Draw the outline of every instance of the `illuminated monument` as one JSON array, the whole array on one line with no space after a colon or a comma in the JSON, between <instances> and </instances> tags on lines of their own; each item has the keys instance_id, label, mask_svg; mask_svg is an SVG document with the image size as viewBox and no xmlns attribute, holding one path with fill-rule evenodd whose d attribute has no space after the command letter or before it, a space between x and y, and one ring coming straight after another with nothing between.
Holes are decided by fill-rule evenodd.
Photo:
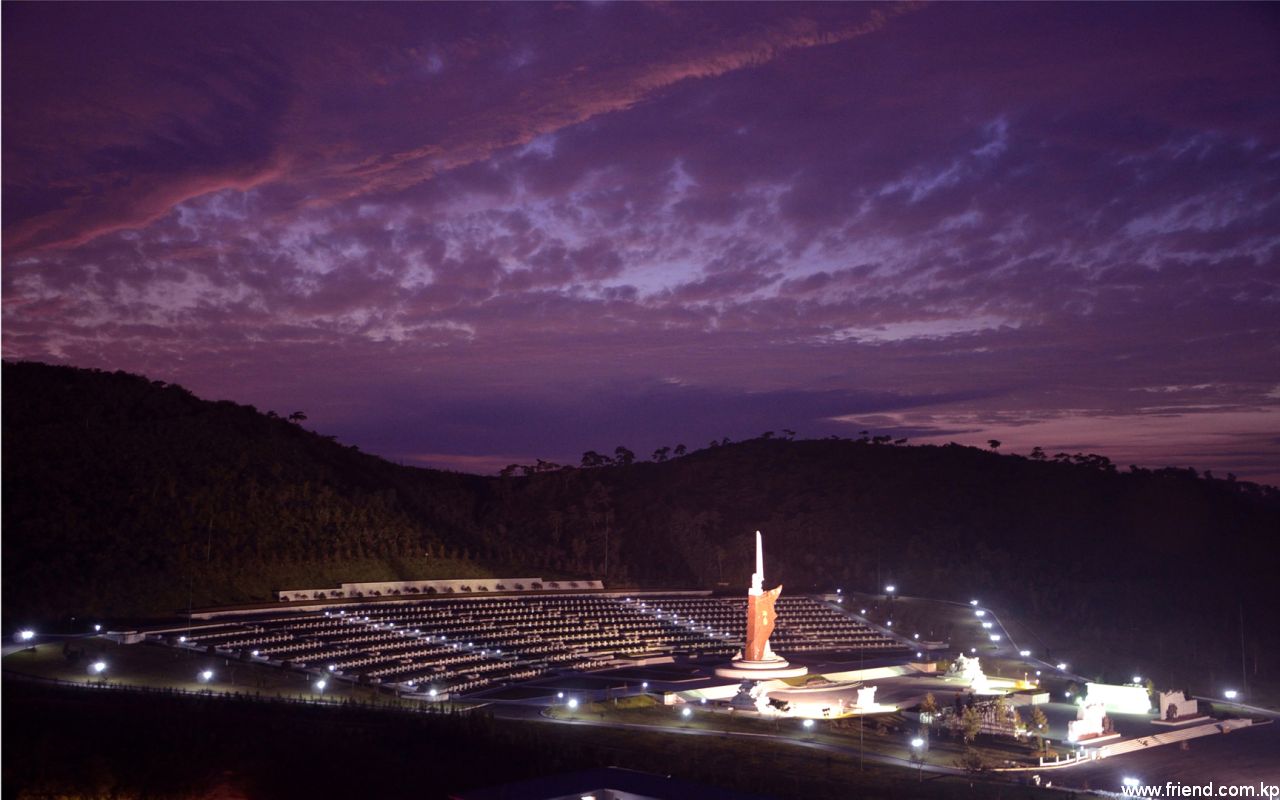
<instances>
[{"instance_id":1,"label":"illuminated monument","mask_svg":"<svg viewBox=\"0 0 1280 800\"><path fill-rule=\"evenodd\" d=\"M768 641L777 618L775 603L782 590L781 585L766 592L763 588L763 554L761 533L756 531L756 566L748 593L746 639L742 652L734 658L730 666L716 668L716 674L723 677L751 680L763 680L799 676L807 673L807 667L794 667L772 651Z\"/></svg>"}]
</instances>

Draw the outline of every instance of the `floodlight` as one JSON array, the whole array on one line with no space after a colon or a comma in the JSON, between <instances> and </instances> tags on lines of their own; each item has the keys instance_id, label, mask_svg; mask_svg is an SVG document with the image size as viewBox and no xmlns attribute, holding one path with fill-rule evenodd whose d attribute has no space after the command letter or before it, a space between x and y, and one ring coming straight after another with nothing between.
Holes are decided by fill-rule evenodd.
<instances>
[{"instance_id":1,"label":"floodlight","mask_svg":"<svg viewBox=\"0 0 1280 800\"><path fill-rule=\"evenodd\" d=\"M918 651L916 654L917 658L918 658L922 657L923 653Z\"/></svg>"},{"instance_id":2,"label":"floodlight","mask_svg":"<svg viewBox=\"0 0 1280 800\"><path fill-rule=\"evenodd\" d=\"M323 692L327 685L327 682L322 679L315 682L315 687L318 691Z\"/></svg>"},{"instance_id":3,"label":"floodlight","mask_svg":"<svg viewBox=\"0 0 1280 800\"><path fill-rule=\"evenodd\" d=\"M24 629L19 632L18 637L19 641L29 641L33 639L35 635L35 631L28 629Z\"/></svg>"},{"instance_id":4,"label":"floodlight","mask_svg":"<svg viewBox=\"0 0 1280 800\"><path fill-rule=\"evenodd\" d=\"M918 640L920 637L921 636L917 633L916 632L913 636L913 638Z\"/></svg>"},{"instance_id":5,"label":"floodlight","mask_svg":"<svg viewBox=\"0 0 1280 800\"><path fill-rule=\"evenodd\" d=\"M429 690L428 695L433 698L437 696L437 690L433 688Z\"/></svg>"},{"instance_id":6,"label":"floodlight","mask_svg":"<svg viewBox=\"0 0 1280 800\"><path fill-rule=\"evenodd\" d=\"M986 629L990 629L993 625L993 623L989 621L985 621L981 623L983 628Z\"/></svg>"},{"instance_id":7,"label":"floodlight","mask_svg":"<svg viewBox=\"0 0 1280 800\"><path fill-rule=\"evenodd\" d=\"M707 704L707 700L704 696L704 698L701 698L700 702L702 705L706 705Z\"/></svg>"},{"instance_id":8,"label":"floodlight","mask_svg":"<svg viewBox=\"0 0 1280 800\"><path fill-rule=\"evenodd\" d=\"M892 627L894 621L890 620L886 622L886 626L888 627Z\"/></svg>"},{"instance_id":9,"label":"floodlight","mask_svg":"<svg viewBox=\"0 0 1280 800\"><path fill-rule=\"evenodd\" d=\"M805 719L802 724L805 729L812 729L814 723L812 719Z\"/></svg>"},{"instance_id":10,"label":"floodlight","mask_svg":"<svg viewBox=\"0 0 1280 800\"><path fill-rule=\"evenodd\" d=\"M259 652L258 650L255 650L251 651L251 656L253 657L257 657L259 656Z\"/></svg>"},{"instance_id":11,"label":"floodlight","mask_svg":"<svg viewBox=\"0 0 1280 800\"><path fill-rule=\"evenodd\" d=\"M327 668L329 672L335 672L337 668L336 664L329 664Z\"/></svg>"},{"instance_id":12,"label":"floodlight","mask_svg":"<svg viewBox=\"0 0 1280 800\"><path fill-rule=\"evenodd\" d=\"M989 638L993 642L1000 642L1002 637L998 634L990 634Z\"/></svg>"},{"instance_id":13,"label":"floodlight","mask_svg":"<svg viewBox=\"0 0 1280 800\"><path fill-rule=\"evenodd\" d=\"M1139 684L1142 682L1140 676L1136 675L1132 677L1132 682L1135 684Z\"/></svg>"},{"instance_id":14,"label":"floodlight","mask_svg":"<svg viewBox=\"0 0 1280 800\"><path fill-rule=\"evenodd\" d=\"M984 617L986 613L985 610L979 609L975 611L975 615L978 617Z\"/></svg>"},{"instance_id":15,"label":"floodlight","mask_svg":"<svg viewBox=\"0 0 1280 800\"><path fill-rule=\"evenodd\" d=\"M1141 785L1141 781L1139 779L1132 777L1124 777L1122 780L1123 785L1129 787L1137 787Z\"/></svg>"},{"instance_id":16,"label":"floodlight","mask_svg":"<svg viewBox=\"0 0 1280 800\"><path fill-rule=\"evenodd\" d=\"M1061 671L1065 671L1068 667L1067 663L1061 662L1056 665L1057 669Z\"/></svg>"},{"instance_id":17,"label":"floodlight","mask_svg":"<svg viewBox=\"0 0 1280 800\"><path fill-rule=\"evenodd\" d=\"M973 599L969 601L969 602L971 606L977 606L979 602L977 599Z\"/></svg>"},{"instance_id":18,"label":"floodlight","mask_svg":"<svg viewBox=\"0 0 1280 800\"><path fill-rule=\"evenodd\" d=\"M885 589L886 593L893 594L896 590L896 586L891 584L886 586Z\"/></svg>"},{"instance_id":19,"label":"floodlight","mask_svg":"<svg viewBox=\"0 0 1280 800\"><path fill-rule=\"evenodd\" d=\"M557 698L559 699L563 699L564 697L564 692L562 691L557 693Z\"/></svg>"},{"instance_id":20,"label":"floodlight","mask_svg":"<svg viewBox=\"0 0 1280 800\"><path fill-rule=\"evenodd\" d=\"M842 594L842 588L837 588L837 594Z\"/></svg>"},{"instance_id":21,"label":"floodlight","mask_svg":"<svg viewBox=\"0 0 1280 800\"><path fill-rule=\"evenodd\" d=\"M210 681L213 677L214 674L212 670L206 669L199 673L199 677L201 681L206 682Z\"/></svg>"},{"instance_id":22,"label":"floodlight","mask_svg":"<svg viewBox=\"0 0 1280 800\"><path fill-rule=\"evenodd\" d=\"M1226 690L1224 693L1225 698L1230 699L1234 699L1238 696L1238 692L1235 690Z\"/></svg>"},{"instance_id":23,"label":"floodlight","mask_svg":"<svg viewBox=\"0 0 1280 800\"><path fill-rule=\"evenodd\" d=\"M867 609L863 608L861 608L859 613L865 616L867 612Z\"/></svg>"},{"instance_id":24,"label":"floodlight","mask_svg":"<svg viewBox=\"0 0 1280 800\"><path fill-rule=\"evenodd\" d=\"M690 717L692 712L690 708L684 707L681 712L682 717L686 718L686 719Z\"/></svg>"},{"instance_id":25,"label":"floodlight","mask_svg":"<svg viewBox=\"0 0 1280 800\"><path fill-rule=\"evenodd\" d=\"M911 740L911 746L914 748L919 748L924 745L924 741L921 737L916 737Z\"/></svg>"},{"instance_id":26,"label":"floodlight","mask_svg":"<svg viewBox=\"0 0 1280 800\"><path fill-rule=\"evenodd\" d=\"M90 667L90 671L96 674L101 674L106 670L107 666L105 662L101 661L98 661L93 663Z\"/></svg>"},{"instance_id":27,"label":"floodlight","mask_svg":"<svg viewBox=\"0 0 1280 800\"><path fill-rule=\"evenodd\" d=\"M648 689L649 685L650 684L646 681L642 683L642 689Z\"/></svg>"},{"instance_id":28,"label":"floodlight","mask_svg":"<svg viewBox=\"0 0 1280 800\"><path fill-rule=\"evenodd\" d=\"M185 643L187 640L187 636L183 635L179 637L179 643Z\"/></svg>"},{"instance_id":29,"label":"floodlight","mask_svg":"<svg viewBox=\"0 0 1280 800\"><path fill-rule=\"evenodd\" d=\"M100 632L102 627L101 624L94 624L94 631L96 632Z\"/></svg>"},{"instance_id":30,"label":"floodlight","mask_svg":"<svg viewBox=\"0 0 1280 800\"><path fill-rule=\"evenodd\" d=\"M1032 654L1030 650L1020 650L1018 654L1022 657L1028 657Z\"/></svg>"}]
</instances>

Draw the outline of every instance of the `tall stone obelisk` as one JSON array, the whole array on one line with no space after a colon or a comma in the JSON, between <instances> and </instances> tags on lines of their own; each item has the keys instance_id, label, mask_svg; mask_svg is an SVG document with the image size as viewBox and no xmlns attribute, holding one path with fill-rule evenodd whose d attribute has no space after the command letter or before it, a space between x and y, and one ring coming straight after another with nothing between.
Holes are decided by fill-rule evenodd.
<instances>
[{"instance_id":1,"label":"tall stone obelisk","mask_svg":"<svg viewBox=\"0 0 1280 800\"><path fill-rule=\"evenodd\" d=\"M782 585L767 591L763 591L763 553L761 532L756 531L756 567L752 577L752 585L748 592L747 629L743 657L747 661L767 661L772 654L768 641L773 631L776 618L775 603L782 590Z\"/></svg>"},{"instance_id":2,"label":"tall stone obelisk","mask_svg":"<svg viewBox=\"0 0 1280 800\"><path fill-rule=\"evenodd\" d=\"M774 653L768 643L777 619L775 603L782 590L781 585L769 590L763 588L764 575L762 534L756 531L756 563L747 597L746 639L741 654L733 660L731 666L717 668L716 673L722 677L745 678L753 680L797 676L807 673L807 667L793 667L784 659Z\"/></svg>"}]
</instances>

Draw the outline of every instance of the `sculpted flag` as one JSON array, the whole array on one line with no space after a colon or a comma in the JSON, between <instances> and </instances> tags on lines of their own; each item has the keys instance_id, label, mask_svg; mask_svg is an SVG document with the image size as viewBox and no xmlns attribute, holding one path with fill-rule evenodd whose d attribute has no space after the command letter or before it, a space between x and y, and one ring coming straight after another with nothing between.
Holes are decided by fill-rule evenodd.
<instances>
[{"instance_id":1,"label":"sculpted flag","mask_svg":"<svg viewBox=\"0 0 1280 800\"><path fill-rule=\"evenodd\" d=\"M775 602L782 589L781 585L773 589L748 596L748 611L746 645L743 657L749 661L763 661L766 655L768 640L773 630L777 616L774 608Z\"/></svg>"}]
</instances>

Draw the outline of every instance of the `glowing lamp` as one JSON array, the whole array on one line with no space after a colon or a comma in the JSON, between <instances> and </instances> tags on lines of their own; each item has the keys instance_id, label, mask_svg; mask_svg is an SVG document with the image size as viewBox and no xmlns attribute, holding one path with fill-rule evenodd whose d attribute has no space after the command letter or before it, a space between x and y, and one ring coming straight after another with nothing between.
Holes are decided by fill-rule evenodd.
<instances>
[{"instance_id":1,"label":"glowing lamp","mask_svg":"<svg viewBox=\"0 0 1280 800\"><path fill-rule=\"evenodd\" d=\"M914 748L921 748L924 744L924 739L917 737L911 740L911 746Z\"/></svg>"},{"instance_id":2,"label":"glowing lamp","mask_svg":"<svg viewBox=\"0 0 1280 800\"><path fill-rule=\"evenodd\" d=\"M207 682L212 679L214 674L212 670L207 669L199 672L199 677L202 682Z\"/></svg>"},{"instance_id":3,"label":"glowing lamp","mask_svg":"<svg viewBox=\"0 0 1280 800\"><path fill-rule=\"evenodd\" d=\"M1228 690L1224 692L1225 698L1230 699L1234 699L1238 696L1238 692L1235 690Z\"/></svg>"},{"instance_id":4,"label":"glowing lamp","mask_svg":"<svg viewBox=\"0 0 1280 800\"><path fill-rule=\"evenodd\" d=\"M90 667L90 671L96 674L101 674L106 670L107 666L105 662L101 661L98 661L93 663Z\"/></svg>"},{"instance_id":5,"label":"glowing lamp","mask_svg":"<svg viewBox=\"0 0 1280 800\"><path fill-rule=\"evenodd\" d=\"M692 712L690 708L686 707L681 710L681 716L687 719L691 716Z\"/></svg>"},{"instance_id":6,"label":"glowing lamp","mask_svg":"<svg viewBox=\"0 0 1280 800\"><path fill-rule=\"evenodd\" d=\"M812 729L814 723L812 719L805 719L802 724L805 729Z\"/></svg>"}]
</instances>

